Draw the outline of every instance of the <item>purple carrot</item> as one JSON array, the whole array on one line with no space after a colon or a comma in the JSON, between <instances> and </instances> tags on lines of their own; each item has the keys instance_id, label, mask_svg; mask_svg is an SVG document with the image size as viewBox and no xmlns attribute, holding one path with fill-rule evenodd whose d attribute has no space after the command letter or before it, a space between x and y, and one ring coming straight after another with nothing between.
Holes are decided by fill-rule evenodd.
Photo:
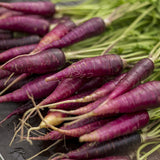
<instances>
[{"instance_id":1,"label":"purple carrot","mask_svg":"<svg viewBox=\"0 0 160 160\"><path fill-rule=\"evenodd\" d=\"M17 47L12 48L1 53L0 54L0 61L1 63L6 62L11 59L17 56L27 54L34 50L36 48L37 44L31 44L29 45L28 45Z\"/></svg>"},{"instance_id":2,"label":"purple carrot","mask_svg":"<svg viewBox=\"0 0 160 160\"><path fill-rule=\"evenodd\" d=\"M148 77L153 71L154 69L154 65L153 61L149 58L144 58L134 65L134 66L120 82L112 93L109 95L108 100L115 98L124 93L130 89L136 84Z\"/></svg>"},{"instance_id":3,"label":"purple carrot","mask_svg":"<svg viewBox=\"0 0 160 160\"><path fill-rule=\"evenodd\" d=\"M148 124L149 120L149 116L147 111L143 111L139 112L133 113L123 115L115 120L112 121L103 126L96 130L88 134L86 134L82 136L79 138L80 142L88 142L99 141L97 142L107 141L113 139L117 137L131 133L137 130L142 128L143 127Z\"/></svg>"},{"instance_id":4,"label":"purple carrot","mask_svg":"<svg viewBox=\"0 0 160 160\"><path fill-rule=\"evenodd\" d=\"M77 150L69 152L65 155L63 155L63 157L67 157L75 159L85 159L100 158L108 156L111 156L116 153L121 153L119 154L125 153L128 151L130 151L137 148L142 142L142 138L140 134L138 133L134 133L132 134L131 134L119 137L110 141L98 142L97 142L95 146L93 144L93 147L88 147L85 149ZM92 142L91 144L94 143L96 142Z\"/></svg>"},{"instance_id":5,"label":"purple carrot","mask_svg":"<svg viewBox=\"0 0 160 160\"><path fill-rule=\"evenodd\" d=\"M65 79L62 81L61 82L53 92L45 99L41 102L40 101L39 105L45 105L47 104L56 102L68 97L75 93L81 86L85 81L85 79L77 78L69 78Z\"/></svg>"},{"instance_id":6,"label":"purple carrot","mask_svg":"<svg viewBox=\"0 0 160 160\"><path fill-rule=\"evenodd\" d=\"M91 118L86 118L81 120L68 125L62 126L60 129L70 130L71 129L82 127L91 123L104 119L103 117L89 117ZM35 137L29 137L29 139L34 140L57 140L63 138L64 136L63 134L57 131L54 131L54 130L50 132L43 136Z\"/></svg>"},{"instance_id":7,"label":"purple carrot","mask_svg":"<svg viewBox=\"0 0 160 160\"><path fill-rule=\"evenodd\" d=\"M89 58L86 58L74 63L68 67L51 76L45 79L48 81L59 79L63 79L69 77L89 77L106 76L111 76L119 74L122 70L124 65L122 60L121 57L115 54L110 54L106 55Z\"/></svg>"},{"instance_id":8,"label":"purple carrot","mask_svg":"<svg viewBox=\"0 0 160 160\"><path fill-rule=\"evenodd\" d=\"M48 48L47 46L54 42L55 41L60 39L74 28L76 27L75 23L73 21L69 20L67 20L67 21L59 23L59 24L48 33L42 38L38 45L33 51L31 54L36 54L34 53L40 52Z\"/></svg>"},{"instance_id":9,"label":"purple carrot","mask_svg":"<svg viewBox=\"0 0 160 160\"><path fill-rule=\"evenodd\" d=\"M60 83L52 93L46 98L38 104L38 106L47 105L45 104L53 103L68 97L75 93L85 81L84 79L78 78L68 78L64 80L60 82ZM56 112L58 115L58 117L56 117L55 112L52 112L52 111L48 113L44 118L45 123L42 121L38 127L30 128L29 132L36 129L37 130L42 128L46 128L47 127L46 123L52 125L58 125L64 121L63 118L64 116L65 118L66 114L59 112L58 113Z\"/></svg>"},{"instance_id":10,"label":"purple carrot","mask_svg":"<svg viewBox=\"0 0 160 160\"><path fill-rule=\"evenodd\" d=\"M0 79L2 79L2 78L10 76L12 73L12 72L5 70L0 69Z\"/></svg>"},{"instance_id":11,"label":"purple carrot","mask_svg":"<svg viewBox=\"0 0 160 160\"><path fill-rule=\"evenodd\" d=\"M41 1L37 2L22 2L6 3L2 2L1 1L0 6L8 9L22 12L30 14L35 14L45 16L52 16L55 12L55 5L52 3L48 1L43 2Z\"/></svg>"},{"instance_id":12,"label":"purple carrot","mask_svg":"<svg viewBox=\"0 0 160 160\"><path fill-rule=\"evenodd\" d=\"M0 40L7 39L11 39L13 37L12 33L8 33L10 32L6 33L0 33Z\"/></svg>"},{"instance_id":13,"label":"purple carrot","mask_svg":"<svg viewBox=\"0 0 160 160\"><path fill-rule=\"evenodd\" d=\"M105 24L103 20L103 19L96 17L93 18L87 21L80 25L70 32L65 36L59 40L58 40L54 42L47 46L49 47L46 48L53 48L51 47L60 48L66 47L75 43L83 40L100 34L104 32L105 30Z\"/></svg>"},{"instance_id":14,"label":"purple carrot","mask_svg":"<svg viewBox=\"0 0 160 160\"><path fill-rule=\"evenodd\" d=\"M97 99L97 102L89 104L87 106L79 108L79 109L73 111L67 112L63 111L66 113L71 114L83 114L88 112L97 107L101 102L107 100L105 99L107 98L106 96L115 88L118 83L126 74L125 73L110 81L104 84L103 86L96 90L92 93L84 97L75 99L68 100L64 100L60 102L55 105L50 107L51 108L57 108L57 106L62 105L62 106L64 105L68 105L66 104L72 103L76 105L77 105L77 103L87 102L94 101L96 101ZM100 98L103 98L104 99L99 100L98 99ZM64 108L58 108L60 109L66 109ZM105 97L105 98L102 97Z\"/></svg>"},{"instance_id":15,"label":"purple carrot","mask_svg":"<svg viewBox=\"0 0 160 160\"><path fill-rule=\"evenodd\" d=\"M55 130L65 135L74 137L78 137L85 134L89 133L95 130L104 125L111 120L109 119L104 119L106 120L101 120L87 124L88 125L84 125L80 127L67 130L63 129L60 129L56 128Z\"/></svg>"},{"instance_id":16,"label":"purple carrot","mask_svg":"<svg viewBox=\"0 0 160 160\"><path fill-rule=\"evenodd\" d=\"M23 105L22 105L14 110L14 111L10 113L7 117L0 121L0 125L5 121L12 117L12 116L22 114L32 107L33 107L33 103L30 101L28 101L28 102Z\"/></svg>"},{"instance_id":17,"label":"purple carrot","mask_svg":"<svg viewBox=\"0 0 160 160\"><path fill-rule=\"evenodd\" d=\"M49 28L49 22L47 20L34 18L33 17L23 16L12 16L14 17L10 17L3 19L0 20L0 29L10 30L13 31L24 32L32 34L37 34L41 36L43 36L48 32Z\"/></svg>"},{"instance_id":18,"label":"purple carrot","mask_svg":"<svg viewBox=\"0 0 160 160\"><path fill-rule=\"evenodd\" d=\"M89 113L85 115L83 115L84 117L87 116L99 116L104 114L127 113L134 112L150 108L154 108L159 106L160 104L159 95L160 97L160 82L158 81L153 81L149 82L142 84L128 92L116 98L105 103L105 102L103 103L98 107Z\"/></svg>"},{"instance_id":19,"label":"purple carrot","mask_svg":"<svg viewBox=\"0 0 160 160\"><path fill-rule=\"evenodd\" d=\"M50 50L46 50L38 54L29 56L25 56L17 58L12 61L12 60L3 65L2 68L8 70L12 72L19 73L38 73L40 74L49 72L57 70L58 68L63 66L65 62L65 57L63 52L59 49L48 49Z\"/></svg>"},{"instance_id":20,"label":"purple carrot","mask_svg":"<svg viewBox=\"0 0 160 160\"><path fill-rule=\"evenodd\" d=\"M45 82L44 78L49 75L45 75L43 76L42 76L26 84L19 89L14 91L14 92L6 94L7 95L1 96L0 97L0 102L7 102L11 101L16 102L27 101L29 99L28 95L32 96L36 99L39 99L47 96L54 90L57 85L58 82L56 81L49 83Z\"/></svg>"},{"instance_id":21,"label":"purple carrot","mask_svg":"<svg viewBox=\"0 0 160 160\"><path fill-rule=\"evenodd\" d=\"M32 44L38 43L40 41L40 37L35 35L31 36L30 36L19 38L10 39L4 40L0 40L0 50L4 50L9 49L15 47L27 45Z\"/></svg>"}]
</instances>

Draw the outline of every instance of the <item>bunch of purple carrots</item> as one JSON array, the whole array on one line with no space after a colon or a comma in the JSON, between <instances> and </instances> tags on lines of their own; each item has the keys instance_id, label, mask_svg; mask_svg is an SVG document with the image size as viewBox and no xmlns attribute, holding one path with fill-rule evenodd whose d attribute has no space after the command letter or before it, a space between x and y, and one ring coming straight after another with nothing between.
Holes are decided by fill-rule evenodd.
<instances>
[{"instance_id":1,"label":"bunch of purple carrots","mask_svg":"<svg viewBox=\"0 0 160 160\"><path fill-rule=\"evenodd\" d=\"M24 2L6 3L0 2L0 50L3 50L0 54L0 87L1 91L0 102L24 102L24 104L11 113L0 122L1 124L14 115L23 114L21 125L17 130L11 142L12 143L19 130L21 139L26 140L31 143L34 140L50 140L59 142L64 139L78 138L79 142L83 142L80 148L51 158L53 160L64 159L73 160L77 159L112 160L131 160L132 156L120 155L114 156L114 152L120 152L134 148L147 141L159 138L159 126L155 119L159 119L160 93L160 81L156 80L148 81L144 81L153 74L160 52L160 42L156 43L148 55L137 60L134 64L130 65L126 58L117 54L112 54L108 51L114 46L111 46L100 55L84 58L71 64L67 63L68 57L62 49L70 46L83 40L96 36L102 35L111 24L123 15L117 17L115 10L109 18L93 17L86 21L79 24L73 21L68 17L63 17L52 19L58 10L57 5L47 1L43 2ZM24 136L24 127L27 123L27 121L34 113L38 113L38 117L42 120L38 127L30 127L26 136ZM34 137L29 134L43 128L52 130L43 136ZM141 129L147 126L152 126L156 130L155 134L150 131L146 132ZM113 43L114 45L125 36L133 27L133 23L128 30ZM155 8L149 6L145 13L149 13ZM140 20L145 17L144 12L135 22ZM15 32L23 36L13 38ZM47 111L46 115L42 114L44 109ZM115 9L118 12L119 7ZM55 23L52 29L53 22ZM63 122L70 121L67 123Z\"/></svg>"}]
</instances>

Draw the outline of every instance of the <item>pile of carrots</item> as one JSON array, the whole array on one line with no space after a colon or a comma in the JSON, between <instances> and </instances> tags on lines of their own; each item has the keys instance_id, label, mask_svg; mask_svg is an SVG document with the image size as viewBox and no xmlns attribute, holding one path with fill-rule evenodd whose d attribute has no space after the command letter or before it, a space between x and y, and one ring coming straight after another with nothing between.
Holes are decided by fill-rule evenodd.
<instances>
[{"instance_id":1,"label":"pile of carrots","mask_svg":"<svg viewBox=\"0 0 160 160\"><path fill-rule=\"evenodd\" d=\"M123 1L106 3L109 0L101 0L95 4L91 0L87 0L75 6L60 6L49 1L41 2L24 2L6 3L0 2L0 50L2 50L0 54L0 96L0 102L24 102L24 104L11 113L5 118L1 120L0 125L14 115L23 114L20 127L16 130L11 143L19 132L21 140L26 140L32 144L32 140L50 140L58 142L64 139L78 138L84 144L79 148L72 151L51 157L52 160L65 159L72 160L76 159L113 160L131 160L134 156L122 155L115 156L113 152L121 152L125 150L136 149L143 143L147 146L152 143L158 145L147 154L142 155L143 144L137 151L137 160L143 160L160 147L159 145L160 129L159 121L160 115L160 86L159 75L160 46L158 22L160 18L157 6L158 1L153 1L137 2L130 0L128 4ZM27 135L24 135L24 127L29 126L28 121L31 117L41 119L41 123L37 126L29 128ZM50 131L43 136L33 137L29 135L43 128L45 128ZM32 117L36 112L39 117ZM43 109L47 111L47 115L44 115ZM36 157L36 155L28 159L29 160Z\"/></svg>"}]
</instances>

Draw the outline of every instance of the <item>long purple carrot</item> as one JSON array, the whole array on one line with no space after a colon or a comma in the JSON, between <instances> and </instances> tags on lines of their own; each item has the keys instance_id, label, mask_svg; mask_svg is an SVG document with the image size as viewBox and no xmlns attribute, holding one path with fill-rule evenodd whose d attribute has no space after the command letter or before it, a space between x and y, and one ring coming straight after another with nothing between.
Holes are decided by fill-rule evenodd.
<instances>
[{"instance_id":1,"label":"long purple carrot","mask_svg":"<svg viewBox=\"0 0 160 160\"><path fill-rule=\"evenodd\" d=\"M67 125L61 127L60 129L70 130L71 129L78 128L91 123L104 119L105 118L99 117L89 117L91 118L87 118L71 124ZM35 137L29 137L30 140L57 140L64 137L64 134L61 133L57 131L52 131L43 136Z\"/></svg>"},{"instance_id":2,"label":"long purple carrot","mask_svg":"<svg viewBox=\"0 0 160 160\"><path fill-rule=\"evenodd\" d=\"M52 93L46 98L38 104L38 106L45 105L51 103L56 102L63 99L68 97L75 93L85 81L84 79L78 78L68 78L64 80L60 82L60 83ZM47 124L54 125L58 125L63 122L63 118L67 115L66 114L59 112L55 112L49 111L45 117L44 118L44 119ZM42 121L38 127L33 127L29 129L29 132L33 130L37 130L42 128L46 128L48 126ZM33 110L32 112L29 114L32 114Z\"/></svg>"},{"instance_id":3,"label":"long purple carrot","mask_svg":"<svg viewBox=\"0 0 160 160\"><path fill-rule=\"evenodd\" d=\"M49 83L45 82L44 78L48 75L44 75L44 76L39 77L23 86L19 89L14 91L14 92L6 94L7 95L1 96L0 97L0 102L7 102L11 101L18 102L25 101L29 100L29 99L28 95L32 96L36 99L39 99L47 96L54 90L57 85L58 82L56 81Z\"/></svg>"},{"instance_id":4,"label":"long purple carrot","mask_svg":"<svg viewBox=\"0 0 160 160\"><path fill-rule=\"evenodd\" d=\"M142 84L126 93L120 96L105 103L103 103L92 111L86 114L81 116L81 118L85 117L94 116L98 116L106 114L128 113L133 112L139 111L141 110L145 110L149 108L154 108L159 106L160 104L159 95L160 97L160 82L158 81L153 81L149 82Z\"/></svg>"},{"instance_id":5,"label":"long purple carrot","mask_svg":"<svg viewBox=\"0 0 160 160\"><path fill-rule=\"evenodd\" d=\"M69 78L65 79L62 81L61 82L53 92L45 99L41 102L40 101L39 105L45 105L51 103L53 103L68 97L75 93L81 86L85 81L85 79L77 78Z\"/></svg>"},{"instance_id":6,"label":"long purple carrot","mask_svg":"<svg viewBox=\"0 0 160 160\"><path fill-rule=\"evenodd\" d=\"M0 49L3 50L9 49L15 47L27 45L32 44L38 43L40 41L40 37L36 35L32 35L34 36L29 36L20 38L8 39L4 40L0 40Z\"/></svg>"},{"instance_id":7,"label":"long purple carrot","mask_svg":"<svg viewBox=\"0 0 160 160\"><path fill-rule=\"evenodd\" d=\"M48 48L48 44L49 45L55 41L60 39L65 35L76 27L76 26L74 22L70 20L68 20L60 23L48 33L43 37L37 46L30 54L34 54L42 51Z\"/></svg>"},{"instance_id":8,"label":"long purple carrot","mask_svg":"<svg viewBox=\"0 0 160 160\"><path fill-rule=\"evenodd\" d=\"M52 103L50 108L55 108L57 109L60 104L61 107L61 105L63 106L60 108L58 109L66 109L62 107L64 106L68 104L73 103L73 105L77 105L79 103L85 102L96 101L96 100L98 101L97 102L89 104L86 106L73 111L73 114L79 114L83 113L83 115L86 111L86 113L97 107L100 103L101 101L102 103L102 99L100 100L97 99L101 98L104 97L108 98L106 97L110 92L114 91L113 90L121 79L127 74L125 73L121 75L116 78L115 79L108 82L107 82L98 89L93 92L90 94L84 97L80 98L65 100L62 101L54 104L53 105ZM65 113L72 113L72 111L68 112ZM103 98L103 102L105 99L106 98Z\"/></svg>"},{"instance_id":9,"label":"long purple carrot","mask_svg":"<svg viewBox=\"0 0 160 160\"><path fill-rule=\"evenodd\" d=\"M90 124L83 125L83 126L70 129L69 128L65 129L58 129L57 127L57 131L61 133L59 134L56 132L51 132L50 135L51 136L53 137L53 140L58 140L56 139L55 138L55 134L58 135L58 138L62 138L63 135L74 137L78 137L87 133L89 133L93 131L94 130L95 130L101 126L102 126L111 120L109 119L103 119L105 120L101 120L89 123ZM36 139L32 137L31 139L35 139L34 140ZM28 134L30 131L29 129ZM48 134L47 137L49 136ZM60 136L62 137L59 137Z\"/></svg>"},{"instance_id":10,"label":"long purple carrot","mask_svg":"<svg viewBox=\"0 0 160 160\"><path fill-rule=\"evenodd\" d=\"M133 87L134 85L148 77L153 71L154 69L154 65L153 61L149 58L144 58L134 65L134 66L126 75L120 82L112 93L109 95L108 100L115 98L124 93Z\"/></svg>"},{"instance_id":11,"label":"long purple carrot","mask_svg":"<svg viewBox=\"0 0 160 160\"><path fill-rule=\"evenodd\" d=\"M63 157L66 157L76 159L85 159L100 158L108 156L112 156L115 152L118 153L122 154L121 152L127 153L125 152L130 151L134 149L140 145L142 141L140 134L136 133L132 133L134 134L131 134L119 137L110 141L98 142L97 143L94 147L94 144L93 147L87 147L87 148L83 150L81 148L80 152L79 150L72 151L66 154L66 156L64 153ZM91 145L93 143L92 141Z\"/></svg>"},{"instance_id":12,"label":"long purple carrot","mask_svg":"<svg viewBox=\"0 0 160 160\"><path fill-rule=\"evenodd\" d=\"M142 128L143 127L148 124L149 120L149 116L147 111L142 111L140 112L132 113L123 115L115 120L112 121L101 127L93 132L92 132L89 134L84 135L79 138L80 142L83 142L88 141L86 142L99 141L97 142L107 141L117 137L131 133L137 130Z\"/></svg>"},{"instance_id":13,"label":"long purple carrot","mask_svg":"<svg viewBox=\"0 0 160 160\"><path fill-rule=\"evenodd\" d=\"M12 16L14 17L10 17L3 19L0 20L0 29L10 30L13 31L24 32L32 34L37 34L41 36L44 36L49 30L49 22L47 20L41 19L39 17L39 19L27 16Z\"/></svg>"},{"instance_id":14,"label":"long purple carrot","mask_svg":"<svg viewBox=\"0 0 160 160\"><path fill-rule=\"evenodd\" d=\"M85 22L77 27L59 40L55 41L49 45L48 46L47 48L53 48L51 47L62 48L68 46L72 44L88 38L91 37L98 35L104 32L105 30L105 24L103 20L103 19L96 17L94 18L93 18Z\"/></svg>"},{"instance_id":15,"label":"long purple carrot","mask_svg":"<svg viewBox=\"0 0 160 160\"><path fill-rule=\"evenodd\" d=\"M65 57L63 52L59 49L53 49L46 50L38 54L25 57L26 56L17 58L15 60L7 62L7 63L2 66L2 68L8 70L12 72L19 73L45 73L57 70L58 68L63 66L65 62Z\"/></svg>"},{"instance_id":16,"label":"long purple carrot","mask_svg":"<svg viewBox=\"0 0 160 160\"><path fill-rule=\"evenodd\" d=\"M1 53L0 54L0 62L2 63L7 61L17 56L27 54L29 53L36 48L37 44L32 44L28 45L17 47L12 48Z\"/></svg>"},{"instance_id":17,"label":"long purple carrot","mask_svg":"<svg viewBox=\"0 0 160 160\"><path fill-rule=\"evenodd\" d=\"M115 54L109 54L107 55L99 56L90 58L86 58L74 63L68 67L51 76L46 79L46 81L49 81L59 79L63 79L69 77L89 77L106 76L111 76L119 74L122 70L124 66L124 63L120 56L119 56Z\"/></svg>"},{"instance_id":18,"label":"long purple carrot","mask_svg":"<svg viewBox=\"0 0 160 160\"><path fill-rule=\"evenodd\" d=\"M52 3L48 1L43 2L41 1L37 2L21 2L7 3L1 2L0 5L2 7L4 7L8 9L22 12L30 14L35 14L45 16L52 16L55 12L55 5Z\"/></svg>"}]
</instances>

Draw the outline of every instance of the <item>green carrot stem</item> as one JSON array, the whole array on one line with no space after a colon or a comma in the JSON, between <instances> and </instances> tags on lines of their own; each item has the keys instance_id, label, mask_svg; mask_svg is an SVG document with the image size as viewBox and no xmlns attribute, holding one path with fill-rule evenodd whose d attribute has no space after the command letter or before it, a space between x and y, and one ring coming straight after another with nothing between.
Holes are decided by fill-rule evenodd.
<instances>
[{"instance_id":1,"label":"green carrot stem","mask_svg":"<svg viewBox=\"0 0 160 160\"><path fill-rule=\"evenodd\" d=\"M146 15L154 9L154 6L152 6L149 8L136 19L123 33L120 37L116 39L113 43L108 46L106 50L102 52L102 55L107 51L111 49L113 48L111 47L114 47L116 43L120 42L119 41L127 36L129 32L135 28L136 28L137 23L141 21Z\"/></svg>"}]
</instances>

